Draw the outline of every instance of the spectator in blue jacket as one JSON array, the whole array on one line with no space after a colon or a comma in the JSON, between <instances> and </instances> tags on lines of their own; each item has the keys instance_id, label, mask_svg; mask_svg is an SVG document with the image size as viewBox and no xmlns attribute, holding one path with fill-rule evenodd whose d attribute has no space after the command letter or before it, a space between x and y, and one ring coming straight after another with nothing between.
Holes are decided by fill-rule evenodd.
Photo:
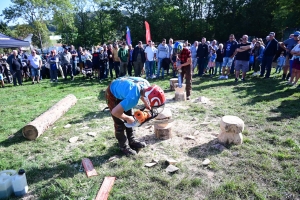
<instances>
[{"instance_id":1,"label":"spectator in blue jacket","mask_svg":"<svg viewBox=\"0 0 300 200\"><path fill-rule=\"evenodd\" d=\"M166 43L166 39L163 39L161 45L160 43L157 49L157 53L156 54L158 59L157 64L158 65L157 72L157 76L155 77L159 78L160 72L161 67L162 69L162 78L164 78L164 69L163 69L161 64L163 59L165 58L169 58L170 54L169 52L169 48L167 44Z\"/></svg>"},{"instance_id":2,"label":"spectator in blue jacket","mask_svg":"<svg viewBox=\"0 0 300 200\"><path fill-rule=\"evenodd\" d=\"M275 73L279 73L278 74L280 73L282 68L283 68L285 60L284 53L281 53L280 57L277 59L277 65Z\"/></svg>"}]
</instances>

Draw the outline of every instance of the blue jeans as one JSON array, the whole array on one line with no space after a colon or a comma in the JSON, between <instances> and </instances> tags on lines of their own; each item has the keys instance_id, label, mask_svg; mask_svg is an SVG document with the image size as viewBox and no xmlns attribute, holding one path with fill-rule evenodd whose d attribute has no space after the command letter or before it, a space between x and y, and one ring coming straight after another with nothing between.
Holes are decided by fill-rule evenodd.
<instances>
[{"instance_id":1,"label":"blue jeans","mask_svg":"<svg viewBox=\"0 0 300 200\"><path fill-rule=\"evenodd\" d=\"M50 68L50 79L53 80L57 80L57 69L55 70L51 70Z\"/></svg>"},{"instance_id":2,"label":"blue jeans","mask_svg":"<svg viewBox=\"0 0 300 200\"><path fill-rule=\"evenodd\" d=\"M218 70L219 67L219 74L221 74L221 71L223 62L216 62L214 75L216 75Z\"/></svg>"},{"instance_id":3,"label":"blue jeans","mask_svg":"<svg viewBox=\"0 0 300 200\"><path fill-rule=\"evenodd\" d=\"M158 64L157 62L158 67L157 70L157 74L156 78L159 78L160 71L161 67L161 63L163 59L164 58L158 58ZM164 70L162 67L162 77L164 77Z\"/></svg>"},{"instance_id":4,"label":"blue jeans","mask_svg":"<svg viewBox=\"0 0 300 200\"><path fill-rule=\"evenodd\" d=\"M260 76L264 76L264 73L265 75L265 77L268 78L270 77L270 74L272 65L273 57L275 56L266 56L264 55L262 59L261 72ZM265 74L265 70L267 71L266 74Z\"/></svg>"},{"instance_id":5,"label":"blue jeans","mask_svg":"<svg viewBox=\"0 0 300 200\"><path fill-rule=\"evenodd\" d=\"M146 77L147 77L151 78L153 74L153 69L152 71L154 64L155 61L146 61L145 65L146 67Z\"/></svg>"},{"instance_id":6,"label":"blue jeans","mask_svg":"<svg viewBox=\"0 0 300 200\"><path fill-rule=\"evenodd\" d=\"M192 58L192 68L193 66L192 70L194 71L195 67L196 69L197 63L197 56L196 58Z\"/></svg>"}]
</instances>

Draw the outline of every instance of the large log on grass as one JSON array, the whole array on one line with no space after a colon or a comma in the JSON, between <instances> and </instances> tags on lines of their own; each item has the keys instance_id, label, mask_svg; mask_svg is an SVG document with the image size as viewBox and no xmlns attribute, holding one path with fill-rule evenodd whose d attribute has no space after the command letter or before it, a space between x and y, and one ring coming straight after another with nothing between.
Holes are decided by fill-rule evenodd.
<instances>
[{"instance_id":1,"label":"large log on grass","mask_svg":"<svg viewBox=\"0 0 300 200\"><path fill-rule=\"evenodd\" d=\"M74 95L70 94L58 102L48 110L28 124L22 129L23 136L29 140L33 140L37 138L44 133L45 129L46 130L65 113L73 106L77 103L77 99Z\"/></svg>"}]
</instances>

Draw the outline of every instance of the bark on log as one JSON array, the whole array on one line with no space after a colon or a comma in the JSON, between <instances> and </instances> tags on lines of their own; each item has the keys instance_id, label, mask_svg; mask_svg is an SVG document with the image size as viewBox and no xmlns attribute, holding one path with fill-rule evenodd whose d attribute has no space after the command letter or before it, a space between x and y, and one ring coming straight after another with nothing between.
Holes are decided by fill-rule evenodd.
<instances>
[{"instance_id":1,"label":"bark on log","mask_svg":"<svg viewBox=\"0 0 300 200\"><path fill-rule=\"evenodd\" d=\"M239 145L240 144L242 144L243 140L242 132L244 129L244 122L239 117L233 116L223 116L220 122L220 126L221 132L218 136L218 138L219 142L223 143L227 143L231 144L231 143Z\"/></svg>"},{"instance_id":2,"label":"bark on log","mask_svg":"<svg viewBox=\"0 0 300 200\"><path fill-rule=\"evenodd\" d=\"M23 126L22 132L24 137L30 140L33 140L37 138L44 133L45 129L46 130L57 120L65 113L74 105L76 104L77 100L77 99L74 95L70 94L58 102L53 106L41 115L31 122L24 127Z\"/></svg>"},{"instance_id":3,"label":"bark on log","mask_svg":"<svg viewBox=\"0 0 300 200\"><path fill-rule=\"evenodd\" d=\"M174 78L170 79L170 90L174 91L175 89L175 84L178 83L178 78Z\"/></svg>"},{"instance_id":4,"label":"bark on log","mask_svg":"<svg viewBox=\"0 0 300 200\"><path fill-rule=\"evenodd\" d=\"M166 140L172 138L172 125L174 124L170 123L165 127L164 128L160 128L156 125L154 125L154 130L156 138L163 140Z\"/></svg>"},{"instance_id":5,"label":"bark on log","mask_svg":"<svg viewBox=\"0 0 300 200\"><path fill-rule=\"evenodd\" d=\"M177 93L176 91L175 96L175 101L186 101L186 92L181 93Z\"/></svg>"}]
</instances>

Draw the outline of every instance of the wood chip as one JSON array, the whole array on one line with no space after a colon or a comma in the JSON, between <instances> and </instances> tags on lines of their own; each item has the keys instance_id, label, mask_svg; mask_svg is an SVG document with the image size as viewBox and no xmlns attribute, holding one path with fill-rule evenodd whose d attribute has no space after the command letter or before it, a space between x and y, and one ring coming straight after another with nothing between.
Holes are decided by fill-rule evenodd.
<instances>
[{"instance_id":1,"label":"wood chip","mask_svg":"<svg viewBox=\"0 0 300 200\"><path fill-rule=\"evenodd\" d=\"M80 138L76 136L77 137L73 137L69 139L70 144L71 143L73 143L78 142L76 141Z\"/></svg>"},{"instance_id":2,"label":"wood chip","mask_svg":"<svg viewBox=\"0 0 300 200\"><path fill-rule=\"evenodd\" d=\"M71 124L68 124L63 127L65 128L70 128L71 126Z\"/></svg>"},{"instance_id":3,"label":"wood chip","mask_svg":"<svg viewBox=\"0 0 300 200\"><path fill-rule=\"evenodd\" d=\"M171 165L176 164L178 162L176 160L172 159L167 159L166 161Z\"/></svg>"},{"instance_id":4,"label":"wood chip","mask_svg":"<svg viewBox=\"0 0 300 200\"><path fill-rule=\"evenodd\" d=\"M152 162L150 163L146 163L145 166L150 168L151 167L155 166L157 163L156 162Z\"/></svg>"},{"instance_id":5,"label":"wood chip","mask_svg":"<svg viewBox=\"0 0 300 200\"><path fill-rule=\"evenodd\" d=\"M171 173L173 173L179 170L179 168L177 168L177 167L173 165L169 165L166 169L166 172Z\"/></svg>"},{"instance_id":6,"label":"wood chip","mask_svg":"<svg viewBox=\"0 0 300 200\"><path fill-rule=\"evenodd\" d=\"M79 129L84 130L89 129L89 127L85 126Z\"/></svg>"},{"instance_id":7,"label":"wood chip","mask_svg":"<svg viewBox=\"0 0 300 200\"><path fill-rule=\"evenodd\" d=\"M152 159L151 163L152 162L157 163L160 161L157 159Z\"/></svg>"},{"instance_id":8,"label":"wood chip","mask_svg":"<svg viewBox=\"0 0 300 200\"><path fill-rule=\"evenodd\" d=\"M87 135L94 137L98 134L95 132L88 132Z\"/></svg>"},{"instance_id":9,"label":"wood chip","mask_svg":"<svg viewBox=\"0 0 300 200\"><path fill-rule=\"evenodd\" d=\"M120 158L120 157L116 155L111 157L108 159L108 162L111 162Z\"/></svg>"},{"instance_id":10,"label":"wood chip","mask_svg":"<svg viewBox=\"0 0 300 200\"><path fill-rule=\"evenodd\" d=\"M151 125L147 126L144 128L149 129L153 126Z\"/></svg>"},{"instance_id":11,"label":"wood chip","mask_svg":"<svg viewBox=\"0 0 300 200\"><path fill-rule=\"evenodd\" d=\"M210 164L212 162L208 159L205 159L202 163L202 165L206 165L205 166Z\"/></svg>"},{"instance_id":12,"label":"wood chip","mask_svg":"<svg viewBox=\"0 0 300 200\"><path fill-rule=\"evenodd\" d=\"M185 136L185 139L191 140L195 140L195 137L194 136L188 135L189 136Z\"/></svg>"},{"instance_id":13,"label":"wood chip","mask_svg":"<svg viewBox=\"0 0 300 200\"><path fill-rule=\"evenodd\" d=\"M58 127L53 127L53 130L57 128Z\"/></svg>"}]
</instances>

